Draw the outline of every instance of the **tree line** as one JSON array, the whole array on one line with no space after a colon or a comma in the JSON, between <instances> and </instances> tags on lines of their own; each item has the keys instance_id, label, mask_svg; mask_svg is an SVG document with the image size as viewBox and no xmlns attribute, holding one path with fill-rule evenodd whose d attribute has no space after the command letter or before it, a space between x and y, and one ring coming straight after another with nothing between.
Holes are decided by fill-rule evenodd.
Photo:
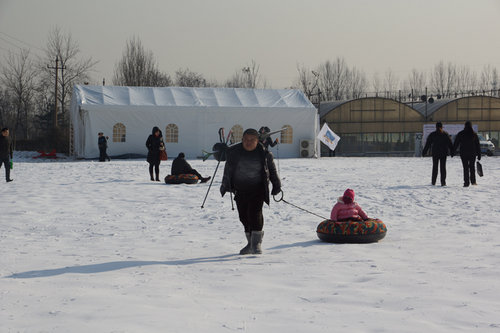
<instances>
[{"instance_id":1,"label":"tree line","mask_svg":"<svg viewBox=\"0 0 500 333\"><path fill-rule=\"evenodd\" d=\"M18 150L55 149L60 152L68 152L70 135L69 130L69 105L74 84L88 84L97 63L93 58L83 56L78 43L69 33L64 33L57 27L49 32L46 46L41 53L35 54L29 49L21 48L16 52L10 52L2 62L0 69L0 126L10 128ZM477 94L499 95L498 70L489 64L478 73L468 67L440 61L428 72L413 69L406 78L400 78L390 69L381 75L376 73L370 79L363 70L349 66L343 57L326 61L312 68L297 64L297 75L290 88L301 89L314 104L326 101L354 99L369 96L378 96L407 101L416 101L429 96L440 98ZM254 60L238 69L228 78L222 82L206 79L203 74L192 71L188 68L180 68L172 75L162 71L152 51L145 49L139 37L132 37L127 41L120 59L116 62L112 80L112 85L125 86L150 86L154 87L169 86L200 87L268 88L268 83L260 72L260 67ZM56 72L57 76L57 97L56 92Z\"/></svg>"}]
</instances>

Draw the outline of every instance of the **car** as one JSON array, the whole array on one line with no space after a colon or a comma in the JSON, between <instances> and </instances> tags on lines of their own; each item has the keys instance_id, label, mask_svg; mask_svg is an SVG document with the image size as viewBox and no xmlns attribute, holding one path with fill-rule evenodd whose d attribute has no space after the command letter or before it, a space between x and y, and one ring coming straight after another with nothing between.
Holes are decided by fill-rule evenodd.
<instances>
[{"instance_id":1,"label":"car","mask_svg":"<svg viewBox=\"0 0 500 333\"><path fill-rule=\"evenodd\" d=\"M494 155L495 151L495 147L493 143L488 139L484 138L482 135L478 134L480 145L481 153L490 156Z\"/></svg>"}]
</instances>

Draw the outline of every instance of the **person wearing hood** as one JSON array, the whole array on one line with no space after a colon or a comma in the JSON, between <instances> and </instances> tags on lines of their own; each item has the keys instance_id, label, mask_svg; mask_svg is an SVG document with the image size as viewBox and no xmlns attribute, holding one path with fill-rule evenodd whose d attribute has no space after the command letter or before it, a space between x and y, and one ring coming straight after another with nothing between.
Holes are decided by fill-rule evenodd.
<instances>
[{"instance_id":1,"label":"person wearing hood","mask_svg":"<svg viewBox=\"0 0 500 333\"><path fill-rule=\"evenodd\" d=\"M146 142L146 147L148 148L147 161L149 164L149 172L151 181L160 181L159 176L160 154L160 150L165 150L162 134L159 128L155 126L152 130L152 134L148 138ZM153 176L153 168L154 170L156 178Z\"/></svg>"},{"instance_id":2,"label":"person wearing hood","mask_svg":"<svg viewBox=\"0 0 500 333\"><path fill-rule=\"evenodd\" d=\"M190 164L186 161L185 156L186 155L182 152L178 154L178 157L173 160L171 168L171 175L191 174L195 175L200 179L201 183L204 183L211 179L211 177L202 177L200 173L195 169L192 168Z\"/></svg>"},{"instance_id":3,"label":"person wearing hood","mask_svg":"<svg viewBox=\"0 0 500 333\"><path fill-rule=\"evenodd\" d=\"M344 192L343 196L338 198L337 202L332 209L330 219L333 221L338 221L357 220L359 221L368 219L367 215L358 204L354 200L355 195L354 190L348 189Z\"/></svg>"},{"instance_id":4,"label":"person wearing hood","mask_svg":"<svg viewBox=\"0 0 500 333\"><path fill-rule=\"evenodd\" d=\"M5 170L6 182L10 182L14 180L10 178L10 169L11 165L10 164L13 157L13 148L12 141L9 136L9 129L6 127L1 130L0 139L0 169L3 163Z\"/></svg>"},{"instance_id":5,"label":"person wearing hood","mask_svg":"<svg viewBox=\"0 0 500 333\"><path fill-rule=\"evenodd\" d=\"M263 231L264 220L262 210L264 201L269 205L270 200L269 186L269 182L273 183L271 194L276 195L281 192L281 183L273 159L273 154L265 149L259 141L259 134L256 129L248 128L243 134L242 142L228 148L226 155L227 157L220 191L222 196L227 192L234 193L240 221L243 225L246 238L248 243L240 252L241 255L250 254L262 254L261 244L264 232Z\"/></svg>"},{"instance_id":6,"label":"person wearing hood","mask_svg":"<svg viewBox=\"0 0 500 333\"><path fill-rule=\"evenodd\" d=\"M277 137L274 142L269 134L271 132L270 128L266 126L262 126L259 130L259 140L266 150L268 150L269 146L273 147L278 144L279 141Z\"/></svg>"},{"instance_id":7,"label":"person wearing hood","mask_svg":"<svg viewBox=\"0 0 500 333\"><path fill-rule=\"evenodd\" d=\"M441 186L446 186L446 163L448 152L453 158L453 146L452 142L448 133L443 130L443 126L441 122L436 122L436 131L432 132L427 138L426 143L422 152L422 154L424 157L430 148L432 152L433 167L432 165L432 185L435 185L436 183L438 171L438 164L440 167L440 178Z\"/></svg>"},{"instance_id":8,"label":"person wearing hood","mask_svg":"<svg viewBox=\"0 0 500 333\"><path fill-rule=\"evenodd\" d=\"M473 131L472 125L470 121L465 122L464 130L460 131L457 135L453 146L453 150L456 151L457 148L460 147L460 156L462 161L464 178L464 187L468 187L470 184L477 185L476 181L475 170L475 163L476 155L479 161L481 158L481 153L479 139L477 134Z\"/></svg>"}]
</instances>

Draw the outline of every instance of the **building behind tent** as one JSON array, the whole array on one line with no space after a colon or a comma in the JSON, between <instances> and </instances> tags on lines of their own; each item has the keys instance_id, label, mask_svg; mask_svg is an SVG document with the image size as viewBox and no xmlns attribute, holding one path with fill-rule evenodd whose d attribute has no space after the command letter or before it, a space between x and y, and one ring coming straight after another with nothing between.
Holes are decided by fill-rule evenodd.
<instances>
[{"instance_id":1,"label":"building behind tent","mask_svg":"<svg viewBox=\"0 0 500 333\"><path fill-rule=\"evenodd\" d=\"M155 125L162 130L167 151L170 156L175 156L182 151L189 158L195 158L202 155L202 150L211 151L213 145L219 141L219 129L224 127L226 136L231 130L230 143L240 142L243 132L246 128L254 128L258 130L261 126L268 126L272 131L287 127L284 131L273 136L280 139L279 152L280 157L299 157L301 153L300 144L306 141L316 147L316 134L318 130L318 114L316 109L301 91L290 89L198 88L176 87L148 87L86 86L75 85L71 107L72 145L71 150L73 155L79 158L96 158L99 154L97 143L97 133L102 132L109 137L108 144L108 155L113 156L146 156L145 141Z\"/></svg>"}]
</instances>

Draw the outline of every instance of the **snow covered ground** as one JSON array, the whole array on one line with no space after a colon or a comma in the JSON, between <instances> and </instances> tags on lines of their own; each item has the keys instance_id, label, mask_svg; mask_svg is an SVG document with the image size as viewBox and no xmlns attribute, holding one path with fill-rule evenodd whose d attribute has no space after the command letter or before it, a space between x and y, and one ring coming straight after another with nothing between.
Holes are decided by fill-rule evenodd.
<instances>
[{"instance_id":1,"label":"snow covered ground","mask_svg":"<svg viewBox=\"0 0 500 333\"><path fill-rule=\"evenodd\" d=\"M485 176L478 179L478 186L463 189L460 158L448 159L448 187L430 186L431 158L351 158L283 159L279 161L285 200L327 217L334 203L347 187L355 189L357 200L369 216L381 218L388 227L387 236L377 244L330 244L319 241L315 231L321 219L281 202L265 207L264 255L239 257L238 252L245 242L243 230L228 196L221 198L218 190L222 173L222 163L204 209L200 207L209 184L173 186L150 181L144 160L115 160L105 163L66 160L46 161L32 160L29 155L15 152L13 183L0 182L0 332L413 332L500 331L500 186L500 157L486 157L482 159ZM217 161L191 160L191 164L204 175L212 175ZM170 172L170 160L161 164L162 178Z\"/></svg>"}]
</instances>

